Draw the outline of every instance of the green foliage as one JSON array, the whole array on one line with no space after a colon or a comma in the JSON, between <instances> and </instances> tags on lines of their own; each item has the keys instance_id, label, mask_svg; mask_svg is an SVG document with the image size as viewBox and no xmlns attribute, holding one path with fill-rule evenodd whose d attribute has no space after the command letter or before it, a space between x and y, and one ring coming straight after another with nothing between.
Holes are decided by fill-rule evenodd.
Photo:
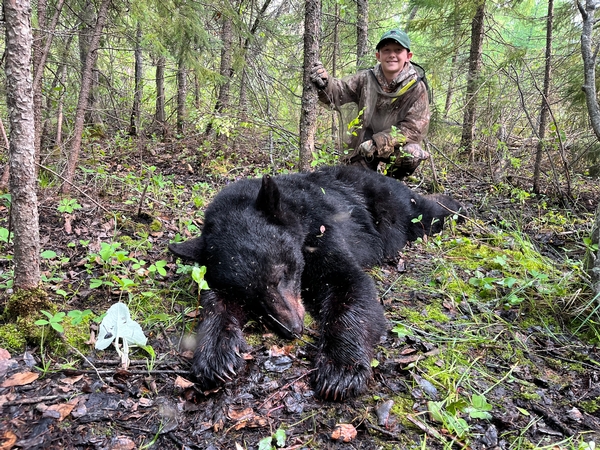
<instances>
[{"instance_id":1,"label":"green foliage","mask_svg":"<svg viewBox=\"0 0 600 450\"><path fill-rule=\"evenodd\" d=\"M53 329L59 333L64 333L64 328L61 323L67 314L63 312L58 312L54 314L44 310L40 312L45 315L48 319L40 319L34 322L35 325L42 326L50 325Z\"/></svg>"},{"instance_id":2,"label":"green foliage","mask_svg":"<svg viewBox=\"0 0 600 450\"><path fill-rule=\"evenodd\" d=\"M64 213L71 214L76 210L81 209L82 207L78 202L76 199L67 198L63 198L60 202L57 208L59 212Z\"/></svg>"},{"instance_id":3,"label":"green foliage","mask_svg":"<svg viewBox=\"0 0 600 450\"><path fill-rule=\"evenodd\" d=\"M277 448L281 448L285 446L286 438L286 431L282 428L280 428L271 436L266 437L260 440L258 444L258 450L276 450Z\"/></svg>"}]
</instances>

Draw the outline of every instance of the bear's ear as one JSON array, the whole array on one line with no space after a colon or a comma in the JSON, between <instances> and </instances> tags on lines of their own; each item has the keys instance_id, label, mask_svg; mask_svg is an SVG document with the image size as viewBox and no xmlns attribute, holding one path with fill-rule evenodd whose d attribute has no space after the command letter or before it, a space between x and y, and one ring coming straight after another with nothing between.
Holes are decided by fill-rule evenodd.
<instances>
[{"instance_id":1,"label":"bear's ear","mask_svg":"<svg viewBox=\"0 0 600 450\"><path fill-rule=\"evenodd\" d=\"M203 248L204 246L201 237L197 237L180 243L173 243L168 245L169 251L180 258L194 261L198 262L202 262L203 252Z\"/></svg>"},{"instance_id":2,"label":"bear's ear","mask_svg":"<svg viewBox=\"0 0 600 450\"><path fill-rule=\"evenodd\" d=\"M256 200L256 208L264 213L269 218L275 218L281 220L282 214L279 189L273 178L267 174L265 174L262 179L262 185Z\"/></svg>"}]
</instances>

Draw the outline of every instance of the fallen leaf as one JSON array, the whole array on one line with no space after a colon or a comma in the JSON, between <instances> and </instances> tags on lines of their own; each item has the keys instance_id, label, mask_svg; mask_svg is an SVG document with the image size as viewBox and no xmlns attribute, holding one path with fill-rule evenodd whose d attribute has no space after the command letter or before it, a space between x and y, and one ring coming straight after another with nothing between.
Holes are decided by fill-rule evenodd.
<instances>
[{"instance_id":1,"label":"fallen leaf","mask_svg":"<svg viewBox=\"0 0 600 450\"><path fill-rule=\"evenodd\" d=\"M253 409L249 407L242 410L238 410L231 408L229 409L227 414L230 419L233 420L238 420L247 419L253 416L254 414Z\"/></svg>"},{"instance_id":2,"label":"fallen leaf","mask_svg":"<svg viewBox=\"0 0 600 450\"><path fill-rule=\"evenodd\" d=\"M132 440L128 437L124 436L119 436L111 442L110 450L132 450L137 448L137 444Z\"/></svg>"},{"instance_id":3,"label":"fallen leaf","mask_svg":"<svg viewBox=\"0 0 600 450\"><path fill-rule=\"evenodd\" d=\"M79 401L78 396L66 403L53 405L49 406L46 410L55 411L59 413L58 421L61 421L65 419L77 405Z\"/></svg>"},{"instance_id":4,"label":"fallen leaf","mask_svg":"<svg viewBox=\"0 0 600 450\"><path fill-rule=\"evenodd\" d=\"M83 377L83 375L76 375L78 376L70 377L66 377L59 380L59 382L70 385L72 385L76 383L82 379Z\"/></svg>"},{"instance_id":5,"label":"fallen leaf","mask_svg":"<svg viewBox=\"0 0 600 450\"><path fill-rule=\"evenodd\" d=\"M346 443L350 442L357 437L357 431L355 427L351 424L337 424L332 432L331 437L334 440L341 440Z\"/></svg>"},{"instance_id":6,"label":"fallen leaf","mask_svg":"<svg viewBox=\"0 0 600 450\"><path fill-rule=\"evenodd\" d=\"M191 387L194 386L194 383L178 375L174 383L176 387L183 388L181 389L186 389Z\"/></svg>"},{"instance_id":7,"label":"fallen leaf","mask_svg":"<svg viewBox=\"0 0 600 450\"><path fill-rule=\"evenodd\" d=\"M31 372L21 372L14 375L7 379L2 383L1 387L9 387L20 386L32 383L34 381L39 377L39 374Z\"/></svg>"},{"instance_id":8,"label":"fallen leaf","mask_svg":"<svg viewBox=\"0 0 600 450\"><path fill-rule=\"evenodd\" d=\"M16 442L17 440L17 436L9 430L5 430L2 434L0 438L2 441L0 444L0 450L8 450L12 448Z\"/></svg>"}]
</instances>

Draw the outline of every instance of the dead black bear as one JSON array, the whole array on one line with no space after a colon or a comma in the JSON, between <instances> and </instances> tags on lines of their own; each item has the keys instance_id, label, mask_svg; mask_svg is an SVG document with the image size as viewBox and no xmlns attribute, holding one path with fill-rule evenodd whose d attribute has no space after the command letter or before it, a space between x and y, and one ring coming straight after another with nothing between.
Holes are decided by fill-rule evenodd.
<instances>
[{"instance_id":1,"label":"dead black bear","mask_svg":"<svg viewBox=\"0 0 600 450\"><path fill-rule=\"evenodd\" d=\"M320 332L313 381L316 393L324 398L340 400L363 392L370 377L374 347L386 329L386 323L373 280L363 270L396 257L407 241L442 230L445 217L460 209L460 204L446 195L420 196L398 181L357 167L328 167L315 172L240 180L224 188L207 208L201 237L168 246L174 255L207 266L206 279L211 289L202 295L202 318L197 331L197 344L191 370L202 388L210 389L234 376L244 363L240 353L247 347L241 328L249 318L258 319L283 336L289 338L302 334L305 307L318 322Z\"/></svg>"}]
</instances>

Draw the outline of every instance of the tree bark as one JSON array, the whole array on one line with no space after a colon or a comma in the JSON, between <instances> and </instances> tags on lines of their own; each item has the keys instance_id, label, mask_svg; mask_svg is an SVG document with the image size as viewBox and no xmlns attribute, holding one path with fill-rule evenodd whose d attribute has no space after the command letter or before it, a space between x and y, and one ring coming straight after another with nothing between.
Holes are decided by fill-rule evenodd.
<instances>
[{"instance_id":1,"label":"tree bark","mask_svg":"<svg viewBox=\"0 0 600 450\"><path fill-rule=\"evenodd\" d=\"M90 48L85 61L85 66L82 75L82 79L76 111L73 135L73 139L70 151L63 184L61 190L63 194L69 194L79 158L83 133L85 117L92 81L92 72L96 61L99 44L102 31L107 19L109 6L111 0L103 0L100 7L96 24L90 44Z\"/></svg>"},{"instance_id":2,"label":"tree bark","mask_svg":"<svg viewBox=\"0 0 600 450\"><path fill-rule=\"evenodd\" d=\"M156 93L155 122L159 124L161 137L165 138L166 132L166 125L165 98L164 81L166 60L164 56L160 56L157 61L155 77Z\"/></svg>"},{"instance_id":3,"label":"tree bark","mask_svg":"<svg viewBox=\"0 0 600 450\"><path fill-rule=\"evenodd\" d=\"M578 0L577 5L582 17L582 24L581 47L584 70L584 85L582 86L586 99L586 103L591 122L592 128L598 140L600 141L600 107L596 95L596 77L595 72L597 52L592 49L593 43L593 29L595 21L596 2L593 0L587 0L584 7Z\"/></svg>"},{"instance_id":4,"label":"tree bark","mask_svg":"<svg viewBox=\"0 0 600 450\"><path fill-rule=\"evenodd\" d=\"M178 65L177 78L177 125L177 131L181 136L184 132L186 109L187 85L187 71L184 63L182 58L181 58Z\"/></svg>"},{"instance_id":5,"label":"tree bark","mask_svg":"<svg viewBox=\"0 0 600 450\"><path fill-rule=\"evenodd\" d=\"M369 7L368 0L357 0L357 22L356 26L357 34L357 68L359 69L368 67L370 53L368 43L368 19Z\"/></svg>"},{"instance_id":6,"label":"tree bark","mask_svg":"<svg viewBox=\"0 0 600 450\"><path fill-rule=\"evenodd\" d=\"M548 0L548 12L546 26L545 72L544 73L544 80L542 96L538 134L538 140L535 159L533 182L533 190L535 194L540 194L540 178L542 158L545 146L545 138L550 108L548 98L550 90L551 76L552 46L553 18L553 0Z\"/></svg>"},{"instance_id":7,"label":"tree bark","mask_svg":"<svg viewBox=\"0 0 600 450\"><path fill-rule=\"evenodd\" d=\"M314 151L314 142L316 131L317 101L318 100L316 88L310 80L310 70L314 63L319 60L319 55L321 4L321 0L305 0L304 56L303 90L301 103L300 136L299 170L309 170L313 151Z\"/></svg>"},{"instance_id":8,"label":"tree bark","mask_svg":"<svg viewBox=\"0 0 600 450\"><path fill-rule=\"evenodd\" d=\"M591 247L596 246L596 251L590 250L588 256L591 261L589 269L593 292L596 296L600 296L600 225L600 207L597 208L595 223L591 239L592 246Z\"/></svg>"},{"instance_id":9,"label":"tree bark","mask_svg":"<svg viewBox=\"0 0 600 450\"><path fill-rule=\"evenodd\" d=\"M138 136L141 116L141 102L143 91L143 57L141 44L142 34L142 30L140 22L138 20L136 32L136 38L134 56L134 77L135 89L132 110L130 118L130 130L129 134L132 136Z\"/></svg>"},{"instance_id":10,"label":"tree bark","mask_svg":"<svg viewBox=\"0 0 600 450\"><path fill-rule=\"evenodd\" d=\"M464 113L462 134L460 146L464 153L469 153L473 157L473 144L477 103L477 95L479 87L479 77L482 61L482 51L484 31L485 0L482 0L478 6L472 21L471 34L471 42L469 60L469 68L467 77L466 102Z\"/></svg>"},{"instance_id":11,"label":"tree bark","mask_svg":"<svg viewBox=\"0 0 600 450\"><path fill-rule=\"evenodd\" d=\"M229 97L231 82L231 77L233 76L232 57L233 29L233 24L231 18L228 16L223 16L223 20L221 32L222 47L221 52L220 68L219 73L223 80L219 90L219 93L215 108L216 113L222 112L228 108L230 100Z\"/></svg>"},{"instance_id":12,"label":"tree bark","mask_svg":"<svg viewBox=\"0 0 600 450\"><path fill-rule=\"evenodd\" d=\"M38 18L39 26L45 30L46 36L40 35L34 42L34 50L33 69L34 73L33 82L34 109L35 125L35 138L36 162L39 163L42 145L43 127L43 107L42 82L46 63L50 50L55 30L64 4L64 0L58 0L55 6L55 11L53 16L49 25L46 25L46 0L38 2ZM43 8L43 13L40 9Z\"/></svg>"},{"instance_id":13,"label":"tree bark","mask_svg":"<svg viewBox=\"0 0 600 450\"><path fill-rule=\"evenodd\" d=\"M7 102L11 126L9 158L10 170L10 188L12 199L12 211L11 218L14 229L14 287L20 289L36 289L40 282L40 251L39 230L36 187L35 148L35 124L33 100L32 80L30 67L32 43L32 35L30 23L31 8L28 0L4 0L4 6L6 37L6 60Z\"/></svg>"}]
</instances>

